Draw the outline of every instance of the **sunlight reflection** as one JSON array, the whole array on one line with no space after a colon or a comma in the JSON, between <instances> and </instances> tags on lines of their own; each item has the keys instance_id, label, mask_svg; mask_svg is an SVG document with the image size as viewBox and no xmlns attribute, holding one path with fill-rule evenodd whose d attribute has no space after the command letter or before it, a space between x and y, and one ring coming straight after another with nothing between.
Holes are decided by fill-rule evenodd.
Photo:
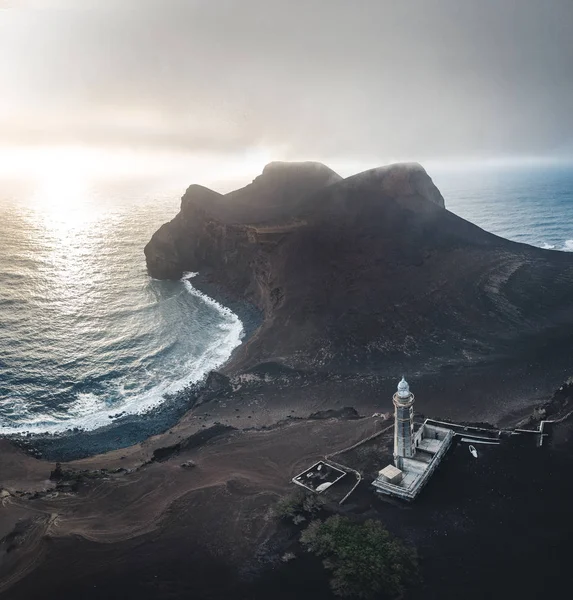
<instances>
[{"instance_id":1,"label":"sunlight reflection","mask_svg":"<svg viewBox=\"0 0 573 600\"><path fill-rule=\"evenodd\" d=\"M45 161L40 172L36 176L36 188L32 198L33 206L44 218L46 226L64 238L66 233L71 230L85 227L86 223L92 221L94 216L94 208L91 201L88 178L79 161L74 161L72 155L62 156L56 152L50 159Z\"/></svg>"},{"instance_id":2,"label":"sunlight reflection","mask_svg":"<svg viewBox=\"0 0 573 600\"><path fill-rule=\"evenodd\" d=\"M30 235L36 253L35 258L40 272L40 281L44 278L53 282L49 289L37 289L38 294L46 295L61 313L72 313L76 319L80 319L88 304L95 301L97 296L97 287L89 277L90 265L95 253L101 254L104 250L100 247L105 235L101 235L101 228L109 225L106 214L98 202L90 181L80 161L74 161L73 156L54 153L35 176L36 186L29 203ZM94 235L94 228L98 230L98 235Z\"/></svg>"}]
</instances>

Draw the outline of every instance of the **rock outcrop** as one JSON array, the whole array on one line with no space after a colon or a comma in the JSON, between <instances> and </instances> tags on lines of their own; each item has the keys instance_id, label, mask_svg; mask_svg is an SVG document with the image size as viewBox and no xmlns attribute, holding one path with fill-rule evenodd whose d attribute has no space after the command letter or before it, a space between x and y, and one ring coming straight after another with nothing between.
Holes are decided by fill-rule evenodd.
<instances>
[{"instance_id":1,"label":"rock outcrop","mask_svg":"<svg viewBox=\"0 0 573 600\"><path fill-rule=\"evenodd\" d=\"M180 214L157 231L145 249L149 273L156 278L179 278L184 271L208 271L225 292L253 303L265 313L264 323L235 360L235 366L247 367L263 360L275 360L295 368L302 367L366 370L407 364L420 369L462 361L473 361L514 352L517 345L543 338L550 331L558 337L573 333L573 308L569 302L573 283L573 255L547 251L499 238L447 211L441 194L420 164L399 164L372 170L344 179L323 165L312 163L271 163L250 186L223 196L200 186L191 186L183 196Z\"/></svg>"}]
</instances>

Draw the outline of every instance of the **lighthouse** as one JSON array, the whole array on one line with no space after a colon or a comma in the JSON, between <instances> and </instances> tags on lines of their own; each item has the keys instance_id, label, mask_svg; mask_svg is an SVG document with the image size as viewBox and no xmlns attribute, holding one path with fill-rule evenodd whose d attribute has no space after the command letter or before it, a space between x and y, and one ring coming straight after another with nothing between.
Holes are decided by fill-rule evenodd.
<instances>
[{"instance_id":1,"label":"lighthouse","mask_svg":"<svg viewBox=\"0 0 573 600\"><path fill-rule=\"evenodd\" d=\"M394 427L394 464L389 464L378 472L378 476L372 483L377 492L401 498L407 500L413 500L428 480L439 464L450 446L454 436L454 430L432 424L431 420L426 419L414 435L414 396L410 391L407 381L403 376L393 397L395 422Z\"/></svg>"},{"instance_id":2,"label":"lighthouse","mask_svg":"<svg viewBox=\"0 0 573 600\"><path fill-rule=\"evenodd\" d=\"M397 390L393 397L395 421L394 436L394 464L399 469L403 469L403 458L413 458L415 454L414 441L414 425L413 414L414 394L411 393L407 382L403 376L398 385Z\"/></svg>"}]
</instances>

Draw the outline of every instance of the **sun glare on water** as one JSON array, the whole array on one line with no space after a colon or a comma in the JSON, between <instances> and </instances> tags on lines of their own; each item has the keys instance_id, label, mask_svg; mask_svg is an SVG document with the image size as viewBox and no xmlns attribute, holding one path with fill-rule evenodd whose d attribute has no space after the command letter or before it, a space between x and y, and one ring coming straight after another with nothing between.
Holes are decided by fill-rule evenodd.
<instances>
[{"instance_id":1,"label":"sun glare on water","mask_svg":"<svg viewBox=\"0 0 573 600\"><path fill-rule=\"evenodd\" d=\"M34 187L31 200L33 208L44 215L46 224L58 229L74 229L86 222L91 220L91 213L93 209L89 192L89 175L84 161L71 153L54 152L46 157L36 168L33 175Z\"/></svg>"},{"instance_id":2,"label":"sun glare on water","mask_svg":"<svg viewBox=\"0 0 573 600\"><path fill-rule=\"evenodd\" d=\"M23 201L29 224L29 236L34 248L35 260L43 279L51 282L50 288L41 292L48 295L50 300L57 304L61 313L69 312L80 315L90 301L88 284L86 277L93 255L102 252L101 237L92 235L96 226L101 234L101 228L106 226L105 215L93 190L93 178L89 170L89 165L82 156L69 151L54 150L29 163L26 167L29 173L30 192Z\"/></svg>"}]
</instances>

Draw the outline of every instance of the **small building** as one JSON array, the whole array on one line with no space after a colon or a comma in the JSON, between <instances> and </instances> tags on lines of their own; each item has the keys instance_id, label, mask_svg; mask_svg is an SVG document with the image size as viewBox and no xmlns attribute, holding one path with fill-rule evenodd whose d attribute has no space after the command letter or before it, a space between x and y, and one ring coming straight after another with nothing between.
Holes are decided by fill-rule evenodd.
<instances>
[{"instance_id":1,"label":"small building","mask_svg":"<svg viewBox=\"0 0 573 600\"><path fill-rule=\"evenodd\" d=\"M392 465L388 465L383 469L379 471L379 477L385 481L395 485L399 484L403 477L403 472L399 469Z\"/></svg>"},{"instance_id":2,"label":"small building","mask_svg":"<svg viewBox=\"0 0 573 600\"><path fill-rule=\"evenodd\" d=\"M410 391L408 383L403 377L393 398L395 419L394 444L394 465L389 465L379 471L378 476L372 484L377 492L394 496L407 500L413 500L419 493L439 464L450 446L455 433L450 429L433 425L426 420L422 426L414 433L413 407L414 401L414 395Z\"/></svg>"}]
</instances>

